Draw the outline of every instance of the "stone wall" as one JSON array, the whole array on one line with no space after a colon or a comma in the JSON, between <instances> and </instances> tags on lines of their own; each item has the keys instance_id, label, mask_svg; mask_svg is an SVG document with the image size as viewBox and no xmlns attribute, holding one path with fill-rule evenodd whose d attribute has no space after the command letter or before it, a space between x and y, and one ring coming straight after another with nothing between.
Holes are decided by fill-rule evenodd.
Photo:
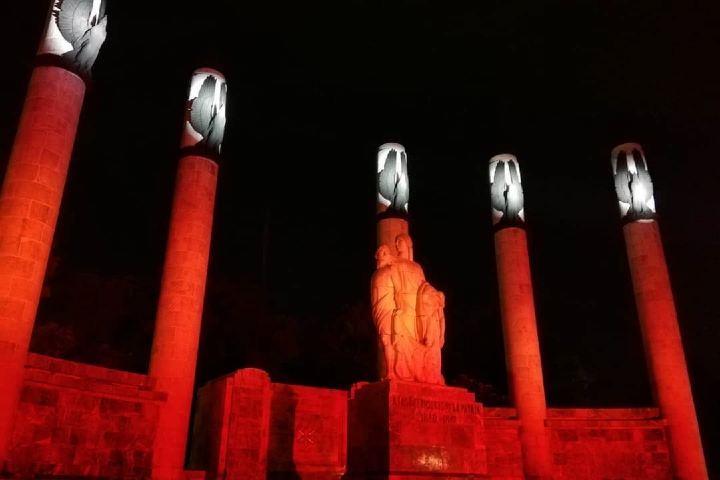
<instances>
[{"instance_id":1,"label":"stone wall","mask_svg":"<svg viewBox=\"0 0 720 480\"><path fill-rule=\"evenodd\" d=\"M567 479L577 480L609 478L627 480L670 480L672 476L664 421L659 418L658 410L650 408L638 409L549 409L548 418L556 477L559 480Z\"/></svg>"},{"instance_id":2,"label":"stone wall","mask_svg":"<svg viewBox=\"0 0 720 480\"><path fill-rule=\"evenodd\" d=\"M271 383L266 373L255 369L243 369L204 385L199 391L191 445L191 468L207 471L207 479L220 478L318 480L335 480L340 478L345 469L346 453L347 391Z\"/></svg>"},{"instance_id":3,"label":"stone wall","mask_svg":"<svg viewBox=\"0 0 720 480\"><path fill-rule=\"evenodd\" d=\"M337 390L271 383L268 375L259 370L245 369L212 382L200 389L193 438L193 461L191 468L208 471L208 479L225 478L243 472L242 478L281 480L338 480L346 470L348 441L348 392ZM658 409L549 409L547 424L550 437L556 479L591 480L610 478L614 480L671 480L671 470L664 421L658 419ZM517 414L514 408L486 408L481 410L487 459L487 475L490 480L524 480ZM377 432L370 440L376 447L386 441L388 433ZM429 423L424 433L429 433L434 426ZM447 437L439 434L440 442Z\"/></svg>"},{"instance_id":4,"label":"stone wall","mask_svg":"<svg viewBox=\"0 0 720 480\"><path fill-rule=\"evenodd\" d=\"M272 389L270 435L268 459L268 479L334 480L340 478L345 470L346 461L348 393L346 391L281 384L273 384Z\"/></svg>"},{"instance_id":5,"label":"stone wall","mask_svg":"<svg viewBox=\"0 0 720 480\"><path fill-rule=\"evenodd\" d=\"M659 419L659 410L652 408L618 409L565 409L548 409L548 425L554 465L554 478L558 480L594 480L610 478L615 480L668 480L672 479L664 421ZM492 480L523 480L521 453L518 432L519 427L515 410L511 408L486 408L485 421L488 451L488 472Z\"/></svg>"},{"instance_id":6,"label":"stone wall","mask_svg":"<svg viewBox=\"0 0 720 480\"><path fill-rule=\"evenodd\" d=\"M523 480L522 455L519 437L519 424L515 408L497 408L489 407L484 409L484 415L485 433L487 441L487 450L488 472L489 477L494 480Z\"/></svg>"},{"instance_id":7,"label":"stone wall","mask_svg":"<svg viewBox=\"0 0 720 480\"><path fill-rule=\"evenodd\" d=\"M14 426L10 464L11 471L20 475L110 477L132 479L148 478L152 455L152 446L155 435L158 411L166 398L165 394L154 391L153 384L147 376L72 362L30 353L27 364L21 399Z\"/></svg>"}]
</instances>

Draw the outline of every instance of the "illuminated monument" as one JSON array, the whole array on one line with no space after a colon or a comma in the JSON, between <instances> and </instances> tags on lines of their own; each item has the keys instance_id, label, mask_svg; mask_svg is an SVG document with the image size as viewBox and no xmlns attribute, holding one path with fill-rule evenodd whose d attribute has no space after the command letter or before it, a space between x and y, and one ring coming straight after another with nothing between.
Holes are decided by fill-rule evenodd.
<instances>
[{"instance_id":1,"label":"illuminated monument","mask_svg":"<svg viewBox=\"0 0 720 480\"><path fill-rule=\"evenodd\" d=\"M220 72L208 69L200 69L193 73L188 98L181 147L182 156L178 168L172 212L149 370L149 375L157 380L157 387L168 394L167 404L160 412L153 458L153 479L182 479L192 400L210 248L218 170L215 160L220 154L226 120L227 83Z\"/></svg>"},{"instance_id":2,"label":"illuminated monument","mask_svg":"<svg viewBox=\"0 0 720 480\"><path fill-rule=\"evenodd\" d=\"M37 64L33 71L0 196L0 386L0 468L8 459L13 422L21 390L27 354L40 296L85 92L84 76L88 76L106 36L105 2L101 0L53 0L38 53Z\"/></svg>"},{"instance_id":3,"label":"illuminated monument","mask_svg":"<svg viewBox=\"0 0 720 480\"><path fill-rule=\"evenodd\" d=\"M347 478L418 478L443 472L444 478L483 478L488 471L481 404L475 402L474 394L463 389L446 386L441 371L441 351L445 334L444 296L427 282L422 268L414 259L413 243L408 231L409 182L406 151L400 144L383 144L379 150L377 186L378 217L377 222L378 247L376 253L377 268L371 279L372 316L376 327L381 351L379 372L380 382L352 386L348 408L348 447Z\"/></svg>"},{"instance_id":4,"label":"illuminated monument","mask_svg":"<svg viewBox=\"0 0 720 480\"><path fill-rule=\"evenodd\" d=\"M546 405L527 242L523 185L518 161L513 155L497 155L489 161L489 182L501 312L512 407L484 407L470 391L446 385L441 360L446 328L445 296L428 282L415 256L408 221L409 190L408 155L402 144L382 144L377 153L376 205L377 221L376 269L370 281L370 297L379 350L378 381L356 383L348 390L275 383L265 371L245 367L193 390L212 229L218 168L226 121L227 84L222 74L210 69L195 70L190 84L148 375L88 365L27 352L61 201L88 76L106 35L105 2L100 0L53 0L0 195L0 474L18 478L65 478L302 480L479 480L601 479L648 480L704 480L708 478L670 284L657 224L654 191L642 149L634 143L615 147L611 160L641 327L658 408L588 409L550 408ZM194 393L196 401L190 448L186 447Z\"/></svg>"},{"instance_id":5,"label":"illuminated monument","mask_svg":"<svg viewBox=\"0 0 720 480\"><path fill-rule=\"evenodd\" d=\"M432 287L426 280L422 268L414 259L413 241L408 233L409 180L407 154L403 146L396 143L387 143L379 147L376 185L377 199L377 250L375 255L377 268L371 280L371 293L372 315L378 337L378 372L381 379L387 380L394 379L444 384L441 372L441 349L444 343L445 320L444 313L444 295Z\"/></svg>"},{"instance_id":6,"label":"illuminated monument","mask_svg":"<svg viewBox=\"0 0 720 480\"><path fill-rule=\"evenodd\" d=\"M700 435L671 286L657 221L653 186L643 150L638 144L626 143L613 148L611 157L612 167L623 226L623 230L637 308L654 394L662 415L667 422L674 475L680 479L708 479Z\"/></svg>"}]
</instances>

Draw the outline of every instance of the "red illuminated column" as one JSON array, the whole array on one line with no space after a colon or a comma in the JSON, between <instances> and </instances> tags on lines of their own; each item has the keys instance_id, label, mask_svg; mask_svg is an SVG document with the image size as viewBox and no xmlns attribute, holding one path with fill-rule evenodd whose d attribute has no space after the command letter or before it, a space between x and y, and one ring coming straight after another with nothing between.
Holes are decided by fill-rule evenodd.
<instances>
[{"instance_id":1,"label":"red illuminated column","mask_svg":"<svg viewBox=\"0 0 720 480\"><path fill-rule=\"evenodd\" d=\"M178 479L183 477L185 454L195 377L197 356L210 248L218 169L215 159L219 155L225 124L226 83L221 73L208 69L200 69L194 73L191 84L182 143L183 153L178 169L171 219L150 363L149 375L156 379L158 390L168 393L167 404L161 409L153 455L153 479Z\"/></svg>"},{"instance_id":2,"label":"red illuminated column","mask_svg":"<svg viewBox=\"0 0 720 480\"><path fill-rule=\"evenodd\" d=\"M58 28L57 19L82 16L83 12L67 11L53 2L58 14L50 16L38 53L38 63L32 74L18 129L0 194L0 471L7 464L14 417L22 385L25 363L59 211L85 93L85 84L80 75L87 75L104 40L106 19L102 10L97 8L95 20L88 22L87 51L77 55Z\"/></svg>"},{"instance_id":3,"label":"red illuminated column","mask_svg":"<svg viewBox=\"0 0 720 480\"><path fill-rule=\"evenodd\" d=\"M497 155L490 160L491 199L493 216L497 272L507 367L512 400L517 410L520 426L520 436L525 474L527 479L548 479L552 477L552 466L548 434L545 427L546 405L530 268L526 234L524 227L524 201L519 166L516 158L511 155Z\"/></svg>"},{"instance_id":4,"label":"red illuminated column","mask_svg":"<svg viewBox=\"0 0 720 480\"><path fill-rule=\"evenodd\" d=\"M699 480L708 478L700 435L673 296L656 216L653 188L642 148L636 144L623 144L613 150L611 159L621 214L625 223L623 229L638 313L654 394L662 415L667 422L670 447L675 478L682 480Z\"/></svg>"},{"instance_id":5,"label":"red illuminated column","mask_svg":"<svg viewBox=\"0 0 720 480\"><path fill-rule=\"evenodd\" d=\"M394 255L398 254L395 244L395 240L399 234L408 234L408 224L409 180L407 168L407 155L404 147L396 143L387 143L379 147L378 154L377 179L376 186L377 194L376 201L377 223L377 246L384 245L388 246Z\"/></svg>"}]
</instances>

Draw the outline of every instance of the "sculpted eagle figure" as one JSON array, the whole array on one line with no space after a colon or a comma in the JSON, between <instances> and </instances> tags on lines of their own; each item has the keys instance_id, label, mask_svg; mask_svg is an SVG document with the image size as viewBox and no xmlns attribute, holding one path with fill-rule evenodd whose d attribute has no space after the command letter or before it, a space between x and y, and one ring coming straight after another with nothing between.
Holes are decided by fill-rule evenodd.
<instances>
[{"instance_id":1,"label":"sculpted eagle figure","mask_svg":"<svg viewBox=\"0 0 720 480\"><path fill-rule=\"evenodd\" d=\"M490 162L491 203L493 211L493 223L496 224L500 222L507 223L516 223L524 221L524 197L518 161L513 155L504 154L493 157Z\"/></svg>"},{"instance_id":2,"label":"sculpted eagle figure","mask_svg":"<svg viewBox=\"0 0 720 480\"><path fill-rule=\"evenodd\" d=\"M96 60L100 50L107 37L107 17L105 13L105 0L56 0L53 6L52 17L58 30L71 49L64 53L62 57L78 70L81 74L89 74Z\"/></svg>"},{"instance_id":3,"label":"sculpted eagle figure","mask_svg":"<svg viewBox=\"0 0 720 480\"><path fill-rule=\"evenodd\" d=\"M191 99L189 121L190 125L202 138L199 143L204 145L212 151L219 153L224 134L226 118L227 83L209 74L203 81L196 98Z\"/></svg>"},{"instance_id":4,"label":"sculpted eagle figure","mask_svg":"<svg viewBox=\"0 0 720 480\"><path fill-rule=\"evenodd\" d=\"M405 151L390 145L388 152L385 158L383 167L378 174L378 193L382 202L390 209L394 211L407 211L407 205L409 201L409 184L407 168L407 155Z\"/></svg>"},{"instance_id":5,"label":"sculpted eagle figure","mask_svg":"<svg viewBox=\"0 0 720 480\"><path fill-rule=\"evenodd\" d=\"M636 144L624 144L615 148L612 153L612 162L615 188L621 211L622 216L631 220L652 219L655 215L654 189L645 158L640 146Z\"/></svg>"}]
</instances>

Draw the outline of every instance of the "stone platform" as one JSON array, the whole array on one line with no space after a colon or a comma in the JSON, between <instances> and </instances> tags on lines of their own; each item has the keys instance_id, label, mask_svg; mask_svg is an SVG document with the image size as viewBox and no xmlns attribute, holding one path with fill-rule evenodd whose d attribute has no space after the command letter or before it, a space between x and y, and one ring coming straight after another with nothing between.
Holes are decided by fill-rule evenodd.
<instances>
[{"instance_id":1,"label":"stone platform","mask_svg":"<svg viewBox=\"0 0 720 480\"><path fill-rule=\"evenodd\" d=\"M482 404L476 402L473 393L460 388L392 380L373 383L360 383L352 387L348 413L348 461L346 478L354 480L413 480L444 479L451 480L487 478L487 458Z\"/></svg>"}]
</instances>

